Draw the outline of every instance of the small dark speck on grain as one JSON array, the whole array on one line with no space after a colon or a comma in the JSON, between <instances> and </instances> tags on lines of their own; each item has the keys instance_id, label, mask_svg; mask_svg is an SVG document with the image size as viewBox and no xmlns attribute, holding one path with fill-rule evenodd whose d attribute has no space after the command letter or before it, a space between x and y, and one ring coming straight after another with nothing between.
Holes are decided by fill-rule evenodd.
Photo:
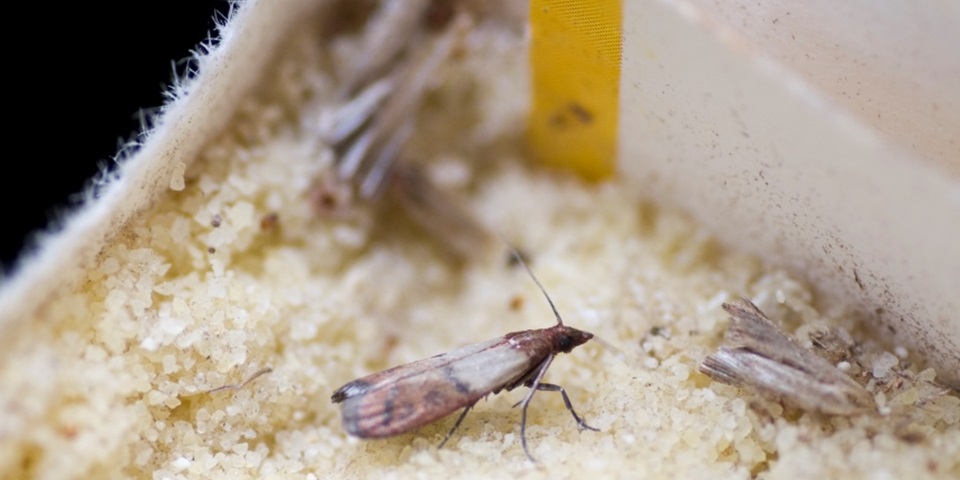
<instances>
[{"instance_id":1,"label":"small dark speck on grain","mask_svg":"<svg viewBox=\"0 0 960 480\"><path fill-rule=\"evenodd\" d=\"M516 311L521 310L524 304L524 298L519 295L514 295L510 300L509 306L511 310Z\"/></svg>"},{"instance_id":2,"label":"small dark speck on grain","mask_svg":"<svg viewBox=\"0 0 960 480\"><path fill-rule=\"evenodd\" d=\"M262 231L268 231L272 232L276 231L279 226L279 216L276 212L272 212L262 217L260 223L260 227Z\"/></svg>"}]
</instances>

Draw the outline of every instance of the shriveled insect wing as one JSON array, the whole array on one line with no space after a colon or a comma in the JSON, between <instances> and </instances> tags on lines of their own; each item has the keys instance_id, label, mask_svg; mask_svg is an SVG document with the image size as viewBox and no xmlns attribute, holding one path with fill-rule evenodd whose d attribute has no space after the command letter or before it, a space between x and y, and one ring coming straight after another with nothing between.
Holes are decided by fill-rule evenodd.
<instances>
[{"instance_id":1,"label":"shriveled insect wing","mask_svg":"<svg viewBox=\"0 0 960 480\"><path fill-rule=\"evenodd\" d=\"M720 382L753 389L767 396L783 400L804 410L836 415L853 415L875 410L875 400L863 387L827 361L799 345L795 340L784 333L774 324L748 299L724 304L723 308L734 317L724 340L724 345L705 359L699 368L701 372Z\"/></svg>"}]
</instances>

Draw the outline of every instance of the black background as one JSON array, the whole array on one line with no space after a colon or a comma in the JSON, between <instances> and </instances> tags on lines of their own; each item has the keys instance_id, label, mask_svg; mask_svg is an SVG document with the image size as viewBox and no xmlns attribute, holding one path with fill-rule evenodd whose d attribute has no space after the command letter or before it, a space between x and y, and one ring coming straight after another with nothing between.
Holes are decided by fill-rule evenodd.
<instances>
[{"instance_id":1,"label":"black background","mask_svg":"<svg viewBox=\"0 0 960 480\"><path fill-rule=\"evenodd\" d=\"M8 11L7 26L4 66L6 102L7 148L2 204L7 211L0 249L0 261L7 274L31 232L41 229L75 201L70 200L98 170L98 165L109 164L120 142L131 137L138 129L137 110L162 105L162 93L173 77L174 62L187 58L191 49L214 32L214 12L225 16L230 9L227 0L166 0L161 2L139 1L115 2L27 2L26 10Z\"/></svg>"}]
</instances>

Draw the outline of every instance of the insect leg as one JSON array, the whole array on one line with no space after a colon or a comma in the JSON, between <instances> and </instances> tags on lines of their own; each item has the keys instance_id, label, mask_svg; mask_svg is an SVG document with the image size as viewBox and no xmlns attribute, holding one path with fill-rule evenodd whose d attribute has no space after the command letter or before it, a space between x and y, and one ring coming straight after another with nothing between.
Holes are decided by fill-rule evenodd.
<instances>
[{"instance_id":1,"label":"insect leg","mask_svg":"<svg viewBox=\"0 0 960 480\"><path fill-rule=\"evenodd\" d=\"M559 391L568 410L573 416L578 425L578 429L582 431L584 429L595 431L599 431L599 429L589 426L582 418L577 415L567 394L562 386L544 383L537 384L537 390L546 391Z\"/></svg>"},{"instance_id":2,"label":"insect leg","mask_svg":"<svg viewBox=\"0 0 960 480\"><path fill-rule=\"evenodd\" d=\"M527 412L527 408L533 396L539 388L541 380L555 356L551 354L544 360L538 368L537 374L529 385L531 389L522 402L521 439L522 445L526 455L532 462L537 463L528 450L525 432Z\"/></svg>"},{"instance_id":3,"label":"insect leg","mask_svg":"<svg viewBox=\"0 0 960 480\"><path fill-rule=\"evenodd\" d=\"M438 446L437 449L442 448L452 435L458 428L468 412L472 409L476 402L475 402L465 407L453 426Z\"/></svg>"}]
</instances>

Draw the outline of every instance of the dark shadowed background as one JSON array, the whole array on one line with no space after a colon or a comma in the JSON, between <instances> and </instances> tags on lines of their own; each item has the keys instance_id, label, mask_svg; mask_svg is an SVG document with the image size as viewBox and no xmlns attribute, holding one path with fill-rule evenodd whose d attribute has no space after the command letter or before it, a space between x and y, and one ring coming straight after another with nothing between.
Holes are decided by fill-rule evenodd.
<instances>
[{"instance_id":1,"label":"dark shadowed background","mask_svg":"<svg viewBox=\"0 0 960 480\"><path fill-rule=\"evenodd\" d=\"M108 164L121 142L131 137L138 129L137 110L162 105L162 89L173 79L174 62L181 60L214 29L214 11L226 16L229 6L227 0L169 0L162 2L30 2L9 13L8 22L21 27L6 43L4 65L8 112L8 156L4 176L6 186L0 189L8 213L0 240L0 262L7 273L32 232L46 227L50 220L76 203L72 198L98 170L98 165ZM182 61L177 70L184 71Z\"/></svg>"}]
</instances>

